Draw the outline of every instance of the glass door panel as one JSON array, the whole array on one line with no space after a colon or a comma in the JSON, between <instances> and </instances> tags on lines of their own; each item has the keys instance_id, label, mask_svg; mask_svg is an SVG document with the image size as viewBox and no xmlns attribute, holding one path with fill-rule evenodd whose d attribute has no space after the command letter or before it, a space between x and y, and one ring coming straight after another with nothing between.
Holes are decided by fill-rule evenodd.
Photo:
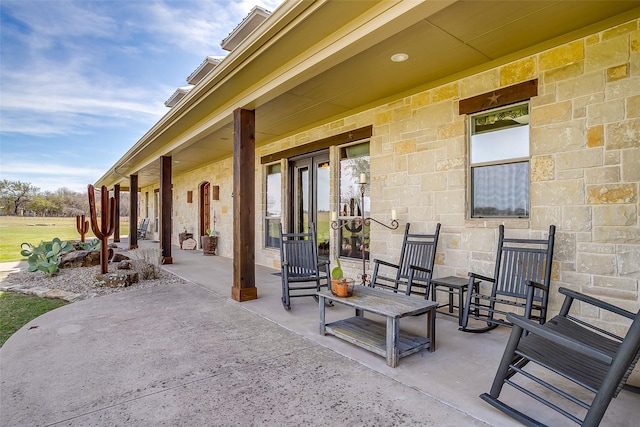
<instances>
[{"instance_id":1,"label":"glass door panel","mask_svg":"<svg viewBox=\"0 0 640 427\"><path fill-rule=\"evenodd\" d=\"M316 197L315 209L318 247L318 254L321 259L329 259L330 237L330 174L329 161L317 162L316 175L316 189L315 193Z\"/></svg>"},{"instance_id":2,"label":"glass door panel","mask_svg":"<svg viewBox=\"0 0 640 427\"><path fill-rule=\"evenodd\" d=\"M330 172L328 151L308 157L297 159L291 162L292 180L291 184L292 194L291 208L292 230L296 232L307 232L310 222L315 223L318 243L318 255L320 259L329 259L330 217Z\"/></svg>"},{"instance_id":3,"label":"glass door panel","mask_svg":"<svg viewBox=\"0 0 640 427\"><path fill-rule=\"evenodd\" d=\"M294 232L305 232L308 230L309 222L309 195L310 191L309 184L309 168L306 166L299 166L295 168L294 183L295 192L294 195L294 213L293 217L294 221Z\"/></svg>"}]
</instances>

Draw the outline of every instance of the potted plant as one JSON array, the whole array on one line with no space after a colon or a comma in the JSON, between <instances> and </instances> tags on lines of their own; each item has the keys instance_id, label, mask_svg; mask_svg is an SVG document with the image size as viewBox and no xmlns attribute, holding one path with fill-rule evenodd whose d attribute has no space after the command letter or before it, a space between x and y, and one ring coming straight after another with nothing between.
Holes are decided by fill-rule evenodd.
<instances>
[{"instance_id":1,"label":"potted plant","mask_svg":"<svg viewBox=\"0 0 640 427\"><path fill-rule=\"evenodd\" d=\"M208 229L205 231L205 235L201 236L201 245L204 255L216 255L218 237L218 233L214 230Z\"/></svg>"},{"instance_id":2,"label":"potted plant","mask_svg":"<svg viewBox=\"0 0 640 427\"><path fill-rule=\"evenodd\" d=\"M336 267L333 268L331 274L331 292L335 295L339 297L350 297L353 293L354 280L350 280L345 278L343 272L341 268L340 262L338 257L336 257Z\"/></svg>"}]
</instances>

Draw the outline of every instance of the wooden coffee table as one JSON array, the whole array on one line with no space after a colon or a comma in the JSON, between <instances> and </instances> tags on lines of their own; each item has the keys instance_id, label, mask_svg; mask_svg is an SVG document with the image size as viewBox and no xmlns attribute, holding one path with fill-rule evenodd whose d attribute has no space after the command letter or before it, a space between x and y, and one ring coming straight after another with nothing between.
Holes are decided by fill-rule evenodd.
<instances>
[{"instance_id":1,"label":"wooden coffee table","mask_svg":"<svg viewBox=\"0 0 640 427\"><path fill-rule=\"evenodd\" d=\"M400 358L428 348L431 352L435 351L435 311L437 306L435 302L363 286L355 286L352 297L337 297L328 290L322 290L318 292L320 317L320 335L330 334L385 357L389 366L396 367ZM356 308L356 316L326 324L325 319L325 299ZM426 334L422 336L401 332L399 326L399 319L403 317L423 314L427 315ZM375 313L386 317L386 325L364 317L363 312Z\"/></svg>"}]
</instances>

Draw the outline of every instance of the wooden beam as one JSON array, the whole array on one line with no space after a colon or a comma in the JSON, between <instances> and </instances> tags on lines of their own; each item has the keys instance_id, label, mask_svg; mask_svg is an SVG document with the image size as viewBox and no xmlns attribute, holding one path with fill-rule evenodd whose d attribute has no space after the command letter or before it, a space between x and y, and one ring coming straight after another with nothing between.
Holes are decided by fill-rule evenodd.
<instances>
[{"instance_id":1,"label":"wooden beam","mask_svg":"<svg viewBox=\"0 0 640 427\"><path fill-rule=\"evenodd\" d=\"M161 156L160 160L160 235L159 233L161 255L160 256L160 264L172 264L171 240L172 234L172 156Z\"/></svg>"},{"instance_id":2,"label":"wooden beam","mask_svg":"<svg viewBox=\"0 0 640 427\"><path fill-rule=\"evenodd\" d=\"M114 188L115 210L115 218L114 239L114 243L120 242L120 185L115 183Z\"/></svg>"},{"instance_id":3,"label":"wooden beam","mask_svg":"<svg viewBox=\"0 0 640 427\"><path fill-rule=\"evenodd\" d=\"M459 101L459 115L470 114L503 106L527 100L538 95L538 80L534 79L526 82L521 83L469 98Z\"/></svg>"},{"instance_id":4,"label":"wooden beam","mask_svg":"<svg viewBox=\"0 0 640 427\"><path fill-rule=\"evenodd\" d=\"M323 150L335 145L339 145L370 138L372 135L372 126L365 126L367 127L359 128L354 130L329 137L306 144L261 157L261 164L271 163L286 158L290 158L299 155L313 152Z\"/></svg>"},{"instance_id":5,"label":"wooden beam","mask_svg":"<svg viewBox=\"0 0 640 427\"><path fill-rule=\"evenodd\" d=\"M257 299L257 289L255 285L255 110L235 109L234 114L233 186L233 273L232 299L239 302Z\"/></svg>"},{"instance_id":6,"label":"wooden beam","mask_svg":"<svg viewBox=\"0 0 640 427\"><path fill-rule=\"evenodd\" d=\"M129 175L130 186L129 190L130 194L130 206L129 221L130 225L129 230L129 249L134 249L138 248L137 238L138 230L137 228L138 224L138 175Z\"/></svg>"}]
</instances>

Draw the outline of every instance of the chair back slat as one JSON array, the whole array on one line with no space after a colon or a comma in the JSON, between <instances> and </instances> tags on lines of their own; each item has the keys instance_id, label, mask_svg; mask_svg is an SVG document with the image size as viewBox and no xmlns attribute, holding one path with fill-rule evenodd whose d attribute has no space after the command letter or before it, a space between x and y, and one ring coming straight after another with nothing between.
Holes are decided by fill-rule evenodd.
<instances>
[{"instance_id":1,"label":"chair back slat","mask_svg":"<svg viewBox=\"0 0 640 427\"><path fill-rule=\"evenodd\" d=\"M280 244L281 264L287 266L288 274L296 276L318 275L318 265L317 248L314 228L311 224L309 233L283 233L281 223L279 226L281 235Z\"/></svg>"},{"instance_id":2,"label":"chair back slat","mask_svg":"<svg viewBox=\"0 0 640 427\"><path fill-rule=\"evenodd\" d=\"M407 223L403 240L403 244L398 265L400 266L397 272L396 281L408 280L410 273L410 265L419 266L433 271L435 253L441 224L437 223L434 234L409 234L410 223ZM414 275L414 279L421 280L430 280L429 274L421 271L416 271Z\"/></svg>"},{"instance_id":3,"label":"chair back slat","mask_svg":"<svg viewBox=\"0 0 640 427\"><path fill-rule=\"evenodd\" d=\"M281 301L286 311L291 309L291 299L295 297L318 297L316 292L324 288L329 288L329 262L318 260L318 248L314 223L309 223L309 233L283 233L282 224L278 224L281 268L282 288L282 296Z\"/></svg>"},{"instance_id":4,"label":"chair back slat","mask_svg":"<svg viewBox=\"0 0 640 427\"><path fill-rule=\"evenodd\" d=\"M548 286L550 279L551 261L554 235L552 230L547 240L533 239L504 239L504 228L501 224L495 276L497 284L494 290L493 296L499 295L520 298L526 298L527 290L526 281L531 280ZM545 297L540 289L534 293L534 299L539 302Z\"/></svg>"},{"instance_id":5,"label":"chair back slat","mask_svg":"<svg viewBox=\"0 0 640 427\"><path fill-rule=\"evenodd\" d=\"M433 270L433 256L436 244L435 235L423 235L424 240L407 240L405 245L404 258L400 265L401 267L398 274L398 279L408 279L410 272L410 266L417 266ZM421 271L417 271L414 275L414 279L428 280L427 274Z\"/></svg>"}]
</instances>

